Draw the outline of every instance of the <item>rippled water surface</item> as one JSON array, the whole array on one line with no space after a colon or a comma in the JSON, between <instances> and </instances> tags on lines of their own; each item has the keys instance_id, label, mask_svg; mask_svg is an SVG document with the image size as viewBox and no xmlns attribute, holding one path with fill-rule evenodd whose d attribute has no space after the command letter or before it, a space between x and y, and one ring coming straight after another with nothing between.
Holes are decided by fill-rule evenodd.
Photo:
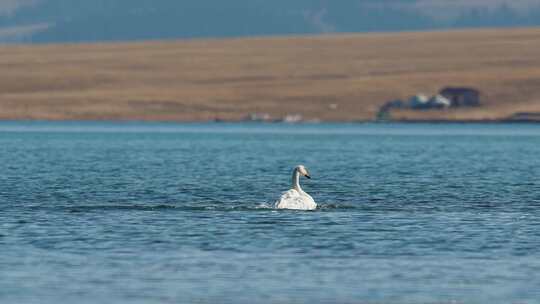
<instances>
[{"instance_id":1,"label":"rippled water surface","mask_svg":"<svg viewBox=\"0 0 540 304\"><path fill-rule=\"evenodd\" d=\"M89 123L0 122L0 303L459 303L540 303L540 125L387 125L367 124L315 125ZM291 167L302 162L310 169L313 179L302 183L321 207L315 212L275 211L272 204L289 185Z\"/></svg>"}]
</instances>

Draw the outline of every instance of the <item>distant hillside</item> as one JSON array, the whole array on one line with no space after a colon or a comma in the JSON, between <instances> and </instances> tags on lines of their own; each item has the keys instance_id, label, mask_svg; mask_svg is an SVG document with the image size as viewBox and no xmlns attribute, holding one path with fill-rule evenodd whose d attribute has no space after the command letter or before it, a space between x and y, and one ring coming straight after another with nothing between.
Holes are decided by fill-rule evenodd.
<instances>
[{"instance_id":1,"label":"distant hillside","mask_svg":"<svg viewBox=\"0 0 540 304\"><path fill-rule=\"evenodd\" d=\"M497 0L448 1L436 0L341 0L337 1L323 0L230 0L226 1L204 0L100 0L84 1L62 0L6 0L0 4L0 32L4 28L35 28L31 35L0 36L0 41L45 42L117 41L155 39L222 37L232 37L335 32L364 32L442 29L466 27L507 27L540 25L540 0L523 0L519 1Z\"/></svg>"},{"instance_id":2,"label":"distant hillside","mask_svg":"<svg viewBox=\"0 0 540 304\"><path fill-rule=\"evenodd\" d=\"M431 97L445 86L472 87L481 91L481 107L417 111L405 109L391 110L390 118L400 120L497 120L512 117L519 120L540 120L540 29L483 30L372 34L322 35L316 36L158 42L9 46L0 47L0 119L147 120L201 121L210 120L240 120L246 117L276 119L282 118L331 121L368 121L376 118L380 109L388 100L405 99L421 92Z\"/></svg>"}]
</instances>

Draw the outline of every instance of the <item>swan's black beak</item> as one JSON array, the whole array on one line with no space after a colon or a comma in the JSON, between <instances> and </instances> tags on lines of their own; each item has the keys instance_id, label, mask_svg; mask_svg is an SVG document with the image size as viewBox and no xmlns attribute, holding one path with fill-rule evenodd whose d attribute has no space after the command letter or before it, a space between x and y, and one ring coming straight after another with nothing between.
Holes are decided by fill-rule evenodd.
<instances>
[{"instance_id":1,"label":"swan's black beak","mask_svg":"<svg viewBox=\"0 0 540 304\"><path fill-rule=\"evenodd\" d=\"M311 176L309 175L305 175L306 178L311 179Z\"/></svg>"}]
</instances>

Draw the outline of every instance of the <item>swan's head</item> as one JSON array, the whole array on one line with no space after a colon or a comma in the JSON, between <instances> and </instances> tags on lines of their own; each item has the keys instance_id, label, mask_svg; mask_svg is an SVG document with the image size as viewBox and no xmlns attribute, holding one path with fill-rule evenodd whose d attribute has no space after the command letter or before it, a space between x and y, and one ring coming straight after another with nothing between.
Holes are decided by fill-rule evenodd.
<instances>
[{"instance_id":1,"label":"swan's head","mask_svg":"<svg viewBox=\"0 0 540 304\"><path fill-rule=\"evenodd\" d=\"M296 170L302 175L309 179L311 179L311 177L309 171L302 165L300 165L296 167Z\"/></svg>"}]
</instances>

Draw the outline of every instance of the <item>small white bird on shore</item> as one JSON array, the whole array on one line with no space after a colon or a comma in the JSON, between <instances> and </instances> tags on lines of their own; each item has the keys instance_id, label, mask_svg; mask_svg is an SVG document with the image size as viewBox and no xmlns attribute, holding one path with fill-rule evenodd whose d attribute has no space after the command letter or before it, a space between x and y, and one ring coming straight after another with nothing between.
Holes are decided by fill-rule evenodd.
<instances>
[{"instance_id":1,"label":"small white bird on shore","mask_svg":"<svg viewBox=\"0 0 540 304\"><path fill-rule=\"evenodd\" d=\"M311 196L302 190L299 183L300 175L304 176L309 179L311 178L309 172L303 165L299 165L293 170L292 179L292 187L293 188L282 194L281 198L276 202L275 207L278 209L306 210L316 210L317 205Z\"/></svg>"}]
</instances>

